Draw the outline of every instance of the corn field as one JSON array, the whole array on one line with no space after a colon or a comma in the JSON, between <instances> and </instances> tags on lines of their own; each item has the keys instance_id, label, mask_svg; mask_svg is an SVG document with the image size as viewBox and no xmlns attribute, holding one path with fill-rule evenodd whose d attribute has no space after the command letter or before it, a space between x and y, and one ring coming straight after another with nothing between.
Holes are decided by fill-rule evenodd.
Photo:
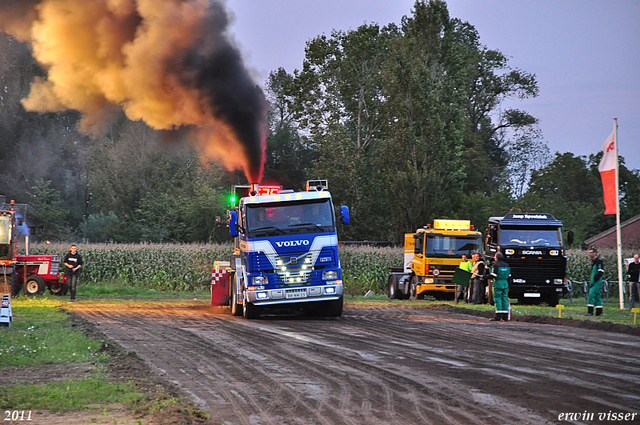
<instances>
[{"instance_id":1,"label":"corn field","mask_svg":"<svg viewBox=\"0 0 640 425\"><path fill-rule=\"evenodd\" d=\"M80 278L80 283L88 285L105 282L109 282L148 289L182 291L209 289L211 282L211 270L216 260L228 261L233 251L232 244L79 244L78 249L85 263ZM377 294L386 294L389 267L403 265L403 247L340 246L340 255L345 293L352 295L362 295L370 291ZM586 251L568 250L567 278L574 283L573 297L584 296L582 282L589 280L591 263ZM609 294L613 297L618 297L616 251L605 251L600 254L605 266L605 274L604 279L610 282ZM63 257L68 250L69 244L32 244L30 254L57 254ZM623 253L624 258L632 257L630 253Z\"/></svg>"},{"instance_id":2,"label":"corn field","mask_svg":"<svg viewBox=\"0 0 640 425\"><path fill-rule=\"evenodd\" d=\"M210 288L211 282L211 270L216 260L228 260L234 248L229 244L80 244L77 251L82 255L84 264L79 279L80 284L93 284L103 282L112 282L149 289L183 291L187 291ZM57 254L63 257L68 250L68 244L39 244L30 246L30 254Z\"/></svg>"}]
</instances>

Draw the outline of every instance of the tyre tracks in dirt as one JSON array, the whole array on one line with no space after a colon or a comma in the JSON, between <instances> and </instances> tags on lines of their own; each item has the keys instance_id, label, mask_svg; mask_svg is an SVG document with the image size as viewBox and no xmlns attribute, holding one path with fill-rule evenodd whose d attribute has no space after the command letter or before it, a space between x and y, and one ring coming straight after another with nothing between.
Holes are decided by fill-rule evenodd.
<instances>
[{"instance_id":1,"label":"tyre tracks in dirt","mask_svg":"<svg viewBox=\"0 0 640 425\"><path fill-rule=\"evenodd\" d=\"M346 304L343 317L335 319L318 319L293 316L268 317L250 321L220 313L200 303L174 305L170 303L76 303L72 310L99 326L104 334L127 350L135 352L159 374L182 389L217 422L228 424L503 424L507 423L540 424L557 423L558 414L568 412L635 412L640 400L636 365L640 360L640 337L558 326L523 323L489 323L486 319L444 311L399 306L375 308Z\"/></svg>"}]
</instances>

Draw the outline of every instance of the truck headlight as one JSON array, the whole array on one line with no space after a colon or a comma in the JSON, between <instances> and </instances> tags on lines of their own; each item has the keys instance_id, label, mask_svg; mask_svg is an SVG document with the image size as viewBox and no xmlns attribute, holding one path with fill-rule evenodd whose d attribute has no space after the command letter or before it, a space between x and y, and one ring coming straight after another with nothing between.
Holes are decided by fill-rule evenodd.
<instances>
[{"instance_id":1,"label":"truck headlight","mask_svg":"<svg viewBox=\"0 0 640 425\"><path fill-rule=\"evenodd\" d=\"M267 283L268 283L268 281L267 277L263 276L257 276L253 278L253 281L254 285L263 285Z\"/></svg>"},{"instance_id":2,"label":"truck headlight","mask_svg":"<svg viewBox=\"0 0 640 425\"><path fill-rule=\"evenodd\" d=\"M335 294L336 292L335 287L329 286L331 287L325 287L325 291L324 289L325 294Z\"/></svg>"},{"instance_id":3,"label":"truck headlight","mask_svg":"<svg viewBox=\"0 0 640 425\"><path fill-rule=\"evenodd\" d=\"M324 271L322 275L322 279L325 280L334 280L338 278L338 274L337 271L333 270L331 271Z\"/></svg>"},{"instance_id":4,"label":"truck headlight","mask_svg":"<svg viewBox=\"0 0 640 425\"><path fill-rule=\"evenodd\" d=\"M515 249L505 249L505 255L513 255L515 251L513 250Z\"/></svg>"},{"instance_id":5,"label":"truck headlight","mask_svg":"<svg viewBox=\"0 0 640 425\"><path fill-rule=\"evenodd\" d=\"M264 300L268 299L268 293L266 292L257 292L256 294L256 298L259 300Z\"/></svg>"},{"instance_id":6,"label":"truck headlight","mask_svg":"<svg viewBox=\"0 0 640 425\"><path fill-rule=\"evenodd\" d=\"M550 250L549 253L552 256L558 256L559 254L559 250Z\"/></svg>"},{"instance_id":7,"label":"truck headlight","mask_svg":"<svg viewBox=\"0 0 640 425\"><path fill-rule=\"evenodd\" d=\"M558 285L563 284L563 279L554 279L554 284Z\"/></svg>"}]
</instances>

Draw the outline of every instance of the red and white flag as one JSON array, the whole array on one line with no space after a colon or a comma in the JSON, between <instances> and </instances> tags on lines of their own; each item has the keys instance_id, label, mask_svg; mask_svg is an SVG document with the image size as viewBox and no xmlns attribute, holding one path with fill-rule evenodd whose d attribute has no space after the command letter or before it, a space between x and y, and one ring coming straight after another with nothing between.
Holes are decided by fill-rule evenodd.
<instances>
[{"instance_id":1,"label":"red and white flag","mask_svg":"<svg viewBox=\"0 0 640 425\"><path fill-rule=\"evenodd\" d=\"M617 207L618 203L616 197L616 188L617 184L616 179L616 163L617 159L614 132L612 132L603 145L603 155L598 168L601 176L603 187L604 197L604 201L606 209L604 213L605 215L617 213Z\"/></svg>"}]
</instances>

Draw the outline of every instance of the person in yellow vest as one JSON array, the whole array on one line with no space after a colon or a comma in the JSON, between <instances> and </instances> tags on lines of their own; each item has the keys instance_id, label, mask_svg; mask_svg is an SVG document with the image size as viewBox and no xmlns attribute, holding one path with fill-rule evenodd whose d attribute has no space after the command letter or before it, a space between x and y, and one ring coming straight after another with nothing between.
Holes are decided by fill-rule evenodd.
<instances>
[{"instance_id":1,"label":"person in yellow vest","mask_svg":"<svg viewBox=\"0 0 640 425\"><path fill-rule=\"evenodd\" d=\"M471 272L473 267L473 263L468 260L467 254L462 254L462 260L460 264L459 263L459 268L468 272ZM458 293L457 298L459 300L464 299L465 303L469 303L468 296L468 292L469 294L468 288L461 285L458 285L457 289Z\"/></svg>"}]
</instances>

